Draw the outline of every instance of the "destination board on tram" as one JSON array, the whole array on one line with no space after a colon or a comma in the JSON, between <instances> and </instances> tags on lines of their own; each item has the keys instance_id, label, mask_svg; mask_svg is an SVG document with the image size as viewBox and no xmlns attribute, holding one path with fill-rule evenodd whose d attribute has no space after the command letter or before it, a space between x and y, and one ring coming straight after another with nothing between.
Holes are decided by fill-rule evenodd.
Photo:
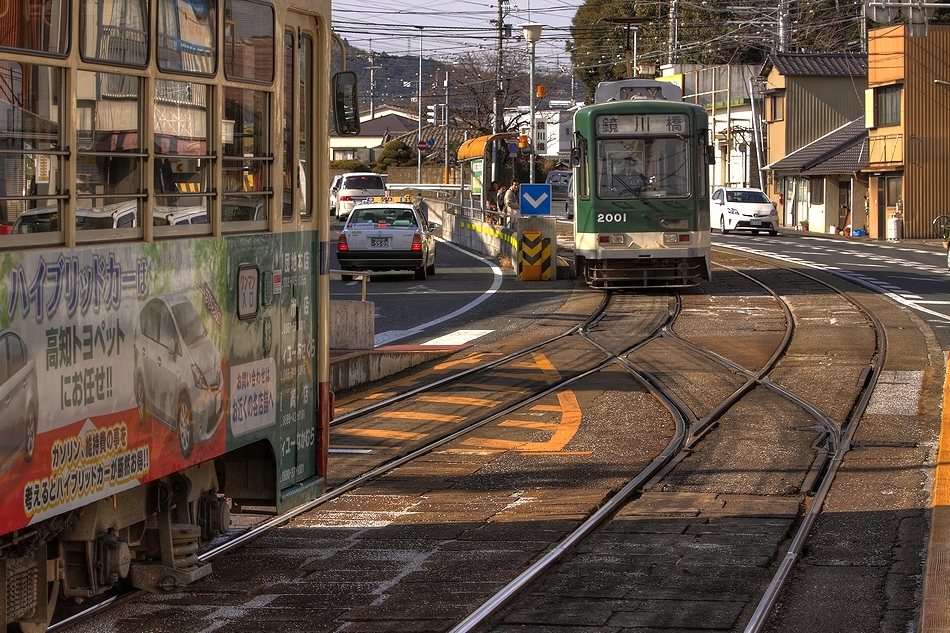
<instances>
[{"instance_id":1,"label":"destination board on tram","mask_svg":"<svg viewBox=\"0 0 950 633\"><path fill-rule=\"evenodd\" d=\"M689 122L688 117L682 114L655 114L619 114L601 115L596 118L596 132L598 136L648 136L660 134L689 134Z\"/></svg>"}]
</instances>

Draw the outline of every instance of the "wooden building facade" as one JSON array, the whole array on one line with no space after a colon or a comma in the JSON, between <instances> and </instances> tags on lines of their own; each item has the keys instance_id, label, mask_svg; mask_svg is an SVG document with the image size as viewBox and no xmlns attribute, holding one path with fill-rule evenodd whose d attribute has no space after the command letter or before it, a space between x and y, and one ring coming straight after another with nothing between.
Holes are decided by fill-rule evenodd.
<instances>
[{"instance_id":1,"label":"wooden building facade","mask_svg":"<svg viewBox=\"0 0 950 633\"><path fill-rule=\"evenodd\" d=\"M928 36L911 37L905 24L870 30L868 41L868 85L865 101L865 118L868 131L869 163L865 170L869 176L869 216L868 229L871 236L880 239L897 237L888 233L896 226L892 219L899 217L902 237L916 239L934 238L931 223L936 216L950 213L950 74L950 25L930 25Z\"/></svg>"}]
</instances>

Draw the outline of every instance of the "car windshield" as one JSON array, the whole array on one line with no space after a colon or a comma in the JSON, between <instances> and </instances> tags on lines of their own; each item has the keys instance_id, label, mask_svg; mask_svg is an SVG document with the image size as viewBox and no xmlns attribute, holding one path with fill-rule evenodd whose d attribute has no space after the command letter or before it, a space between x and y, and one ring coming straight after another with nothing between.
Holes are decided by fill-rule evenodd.
<instances>
[{"instance_id":1,"label":"car windshield","mask_svg":"<svg viewBox=\"0 0 950 633\"><path fill-rule=\"evenodd\" d=\"M208 334L207 333L193 305L187 300L172 306L172 311L186 346L191 346Z\"/></svg>"},{"instance_id":2,"label":"car windshield","mask_svg":"<svg viewBox=\"0 0 950 633\"><path fill-rule=\"evenodd\" d=\"M381 177L377 175L368 174L368 175L349 176L345 178L342 189L370 189L383 190L384 186Z\"/></svg>"},{"instance_id":3,"label":"car windshield","mask_svg":"<svg viewBox=\"0 0 950 633\"><path fill-rule=\"evenodd\" d=\"M761 191L726 191L726 198L728 202L747 203L769 203L770 199Z\"/></svg>"},{"instance_id":4,"label":"car windshield","mask_svg":"<svg viewBox=\"0 0 950 633\"><path fill-rule=\"evenodd\" d=\"M351 223L355 224L364 223L371 223L399 228L417 228L418 224L415 215L411 210L404 207L368 207L366 208L357 208L354 213Z\"/></svg>"}]
</instances>

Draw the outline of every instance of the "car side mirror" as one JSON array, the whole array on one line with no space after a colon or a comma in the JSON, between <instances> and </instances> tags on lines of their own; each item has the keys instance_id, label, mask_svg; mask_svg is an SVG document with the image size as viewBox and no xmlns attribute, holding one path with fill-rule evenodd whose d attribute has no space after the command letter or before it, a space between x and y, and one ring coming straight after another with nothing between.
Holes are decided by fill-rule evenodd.
<instances>
[{"instance_id":1,"label":"car side mirror","mask_svg":"<svg viewBox=\"0 0 950 633\"><path fill-rule=\"evenodd\" d=\"M357 78L354 72L347 71L334 74L332 81L332 91L334 108L335 128L338 135L343 136L354 136L360 134L360 122L357 87Z\"/></svg>"}]
</instances>

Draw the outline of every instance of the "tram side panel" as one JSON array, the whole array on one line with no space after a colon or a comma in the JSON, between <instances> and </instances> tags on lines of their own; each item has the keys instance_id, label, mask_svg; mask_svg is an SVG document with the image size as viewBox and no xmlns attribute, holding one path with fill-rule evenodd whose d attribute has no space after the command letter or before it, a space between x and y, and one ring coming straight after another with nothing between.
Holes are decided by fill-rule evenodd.
<instances>
[{"instance_id":1,"label":"tram side panel","mask_svg":"<svg viewBox=\"0 0 950 633\"><path fill-rule=\"evenodd\" d=\"M4 408L0 466L0 542L6 546L7 586L22 573L42 597L49 559L56 561L63 596L79 598L93 596L125 577L139 587L154 589L159 582L184 585L211 571L193 556L197 545L228 529L229 509L219 490L244 503L284 508L322 492L323 479L315 473L316 357L313 233L186 240L70 249L54 254L37 251L0 254L0 385ZM30 612L38 600L5 605L8 622Z\"/></svg>"}]
</instances>

